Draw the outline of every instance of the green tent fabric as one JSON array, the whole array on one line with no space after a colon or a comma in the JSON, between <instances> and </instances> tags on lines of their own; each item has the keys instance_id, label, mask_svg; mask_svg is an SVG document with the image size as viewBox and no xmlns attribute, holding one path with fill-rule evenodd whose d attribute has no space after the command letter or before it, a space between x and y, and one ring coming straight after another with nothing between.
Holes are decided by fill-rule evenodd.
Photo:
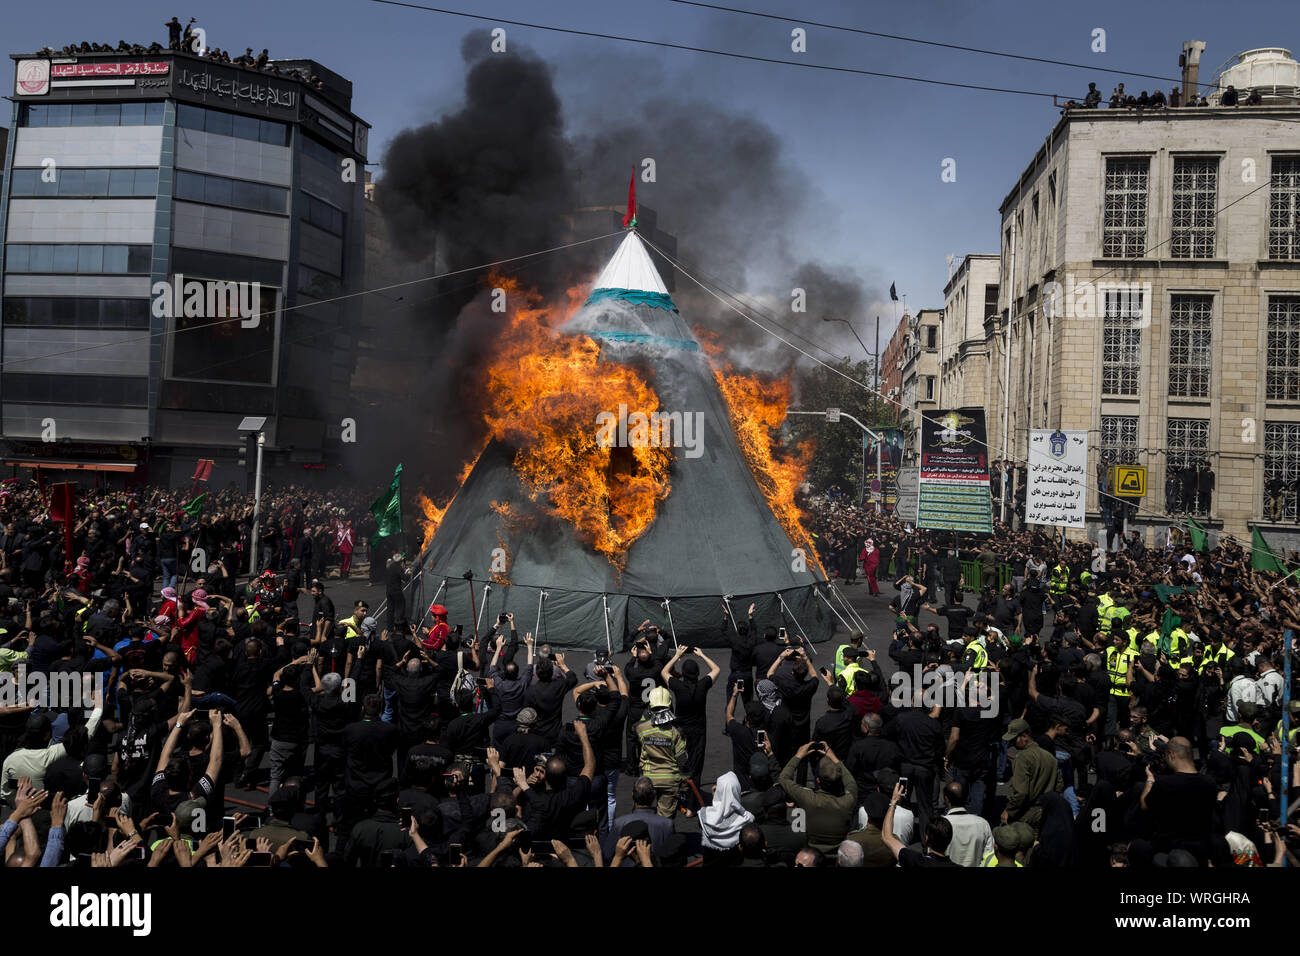
<instances>
[{"instance_id":1,"label":"green tent fabric","mask_svg":"<svg viewBox=\"0 0 1300 956\"><path fill-rule=\"evenodd\" d=\"M1270 547L1257 527L1252 526L1252 551L1251 566L1253 570L1280 573L1285 573L1285 569Z\"/></svg>"},{"instance_id":2,"label":"green tent fabric","mask_svg":"<svg viewBox=\"0 0 1300 956\"><path fill-rule=\"evenodd\" d=\"M371 537L371 544L373 548L380 539L401 534L401 500L400 485L402 465L398 464L389 488L372 503L370 510L377 523L376 533Z\"/></svg>"},{"instance_id":3,"label":"green tent fabric","mask_svg":"<svg viewBox=\"0 0 1300 956\"><path fill-rule=\"evenodd\" d=\"M727 632L722 629L724 598L739 616L754 602L757 630L783 626L815 643L831 639L837 624L824 576L805 540L792 540L772 512L734 435L727 406L703 352L665 344L695 340L690 325L680 313L622 295L596 296L568 320L559 332L597 337L602 364L634 364L647 370L664 409L690 409L701 416L705 454L693 457L675 448L669 495L657 503L654 522L627 550L621 569L581 540L571 525L530 501L530 492L512 466L515 449L500 441L490 443L453 499L421 559L425 594L438 592L452 624L461 623L472 633L475 619L490 623L503 611L512 611L540 640L575 647L620 649L646 618L680 642L713 647L726 646ZM633 231L601 277L623 263L623 274L597 280L596 289L662 292L662 282ZM508 500L524 520L509 520L492 505ZM409 618L418 624L426 608L417 606ZM494 554L505 559L504 571L494 565Z\"/></svg>"},{"instance_id":4,"label":"green tent fabric","mask_svg":"<svg viewBox=\"0 0 1300 956\"><path fill-rule=\"evenodd\" d=\"M1202 552L1206 550L1207 533L1206 529L1193 518L1189 517L1188 521L1192 545L1195 551Z\"/></svg>"}]
</instances>

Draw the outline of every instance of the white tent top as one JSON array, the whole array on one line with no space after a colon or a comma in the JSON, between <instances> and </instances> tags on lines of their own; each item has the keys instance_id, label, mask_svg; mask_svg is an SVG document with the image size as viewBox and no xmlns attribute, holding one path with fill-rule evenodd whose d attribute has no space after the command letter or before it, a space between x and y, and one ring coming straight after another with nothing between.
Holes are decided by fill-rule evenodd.
<instances>
[{"instance_id":1,"label":"white tent top","mask_svg":"<svg viewBox=\"0 0 1300 956\"><path fill-rule=\"evenodd\" d=\"M668 295L668 291L639 236L634 230L629 231L611 259L594 282L593 290L615 289L650 292Z\"/></svg>"}]
</instances>

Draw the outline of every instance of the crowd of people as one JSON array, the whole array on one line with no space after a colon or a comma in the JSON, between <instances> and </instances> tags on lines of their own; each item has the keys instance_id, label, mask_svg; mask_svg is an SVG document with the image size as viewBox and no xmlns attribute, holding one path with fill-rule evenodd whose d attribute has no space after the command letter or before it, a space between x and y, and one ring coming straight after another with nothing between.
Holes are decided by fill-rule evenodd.
<instances>
[{"instance_id":1,"label":"crowd of people","mask_svg":"<svg viewBox=\"0 0 1300 956\"><path fill-rule=\"evenodd\" d=\"M317 90L324 90L324 81L316 74L307 75L294 67L283 72L278 64L270 59L268 49L264 48L256 55L251 48L232 57L229 51L216 47L201 47L194 29L195 18L191 17L185 26L174 16L162 25L168 30L168 41L166 45L156 41L146 46L121 39L117 44L86 41L66 45L58 49L47 46L37 51L38 55L53 57L58 56L67 57L98 54L127 54L136 56L169 52L192 53L210 61L283 76L303 82Z\"/></svg>"},{"instance_id":2,"label":"crowd of people","mask_svg":"<svg viewBox=\"0 0 1300 956\"><path fill-rule=\"evenodd\" d=\"M1108 109L1145 110L1187 107L1206 107L1211 105L1206 96L1188 95L1184 102L1184 93L1175 85L1167 96L1160 88L1150 92L1143 90L1136 96L1126 91L1123 83L1118 83L1107 102ZM1262 105L1262 96L1258 90L1252 89L1243 98L1234 85L1228 85L1219 96L1218 105L1225 107L1249 106ZM1071 99L1062 105L1064 110L1100 108L1102 101L1102 94L1091 81L1082 102Z\"/></svg>"},{"instance_id":3,"label":"crowd of people","mask_svg":"<svg viewBox=\"0 0 1300 956\"><path fill-rule=\"evenodd\" d=\"M42 487L8 482L0 492L0 677L23 692L0 707L0 850L5 866L130 867L904 866L1131 867L1294 865L1300 857L1295 714L1283 739L1284 657L1296 654L1300 595L1289 580L1251 569L1249 555L1230 538L1209 553L1145 546L1135 534L1111 550L998 526L992 537L915 531L893 518L824 498L809 503L809 525L828 573L847 587L863 575L879 610L897 621L893 635L846 634L829 659L785 627L758 627L751 607L723 605L709 647L686 646L646 620L617 655L598 653L585 665L500 616L496 622L450 621L445 606L409 607L415 565L398 549L374 551L371 576L384 585L388 614L347 592L349 526L366 538L363 494L268 490L256 578L249 575L251 504L243 494L88 493L76 502L70 551ZM979 566L979 593L967 601L970 562Z\"/></svg>"}]
</instances>

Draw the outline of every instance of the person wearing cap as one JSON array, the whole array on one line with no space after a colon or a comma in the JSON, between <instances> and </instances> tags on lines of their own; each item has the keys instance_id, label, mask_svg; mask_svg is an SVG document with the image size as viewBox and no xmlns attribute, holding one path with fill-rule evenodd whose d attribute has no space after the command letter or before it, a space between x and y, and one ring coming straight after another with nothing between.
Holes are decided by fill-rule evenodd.
<instances>
[{"instance_id":1,"label":"person wearing cap","mask_svg":"<svg viewBox=\"0 0 1300 956\"><path fill-rule=\"evenodd\" d=\"M1023 864L1017 858L1017 853L1028 848L1022 845L1022 827L1029 830L1029 840L1032 845L1033 832L1023 824L1006 824L994 828L991 833L992 850L985 855L980 865L985 868L1001 867L1010 867L1023 868Z\"/></svg>"},{"instance_id":2,"label":"person wearing cap","mask_svg":"<svg viewBox=\"0 0 1300 956\"><path fill-rule=\"evenodd\" d=\"M442 649L451 633L448 623L448 610L443 604L435 603L430 606L428 613L433 617L433 623L422 642L423 647L430 651L438 651Z\"/></svg>"},{"instance_id":3,"label":"person wearing cap","mask_svg":"<svg viewBox=\"0 0 1300 956\"><path fill-rule=\"evenodd\" d=\"M1110 688L1105 730L1107 736L1115 734L1117 728L1128 725L1128 709L1131 695L1130 688L1133 679L1134 661L1137 656L1137 652L1130 648L1127 636L1121 633L1117 633L1111 636L1111 646L1106 648L1104 660Z\"/></svg>"},{"instance_id":4,"label":"person wearing cap","mask_svg":"<svg viewBox=\"0 0 1300 956\"><path fill-rule=\"evenodd\" d=\"M667 687L655 687L649 692L647 717L635 726L641 775L650 779L655 787L657 812L663 817L674 818L680 802L680 791L689 777L690 759L683 736L675 725L675 718L671 710L671 695Z\"/></svg>"},{"instance_id":5,"label":"person wearing cap","mask_svg":"<svg viewBox=\"0 0 1300 956\"><path fill-rule=\"evenodd\" d=\"M354 604L354 611L350 616L339 620L337 624L344 628L343 638L351 642L361 637L362 631L362 625L368 614L368 603L363 600L356 600Z\"/></svg>"},{"instance_id":6,"label":"person wearing cap","mask_svg":"<svg viewBox=\"0 0 1300 956\"><path fill-rule=\"evenodd\" d=\"M1038 802L1042 795L1049 792L1063 793L1064 783L1056 757L1038 745L1026 720L1020 718L1011 721L1002 739L1017 750L1012 763L1012 774L1008 789L1008 802L1001 816L1001 823L1024 822L1037 830L1043 811Z\"/></svg>"},{"instance_id":7,"label":"person wearing cap","mask_svg":"<svg viewBox=\"0 0 1300 956\"><path fill-rule=\"evenodd\" d=\"M852 650L852 659L856 659L863 650L864 633L854 630L851 635L849 643L841 645L837 648L833 669L834 676L838 678L849 664L849 657L848 652Z\"/></svg>"}]
</instances>

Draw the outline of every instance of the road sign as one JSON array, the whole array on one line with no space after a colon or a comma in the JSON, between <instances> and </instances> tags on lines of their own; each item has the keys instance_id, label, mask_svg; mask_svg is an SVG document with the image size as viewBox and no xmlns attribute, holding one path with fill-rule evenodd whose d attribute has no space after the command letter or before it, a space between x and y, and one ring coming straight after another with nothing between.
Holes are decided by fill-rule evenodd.
<instances>
[{"instance_id":1,"label":"road sign","mask_svg":"<svg viewBox=\"0 0 1300 956\"><path fill-rule=\"evenodd\" d=\"M1142 497L1146 494L1147 474L1145 466L1129 465L1113 465L1111 477L1111 493L1117 497L1134 498Z\"/></svg>"},{"instance_id":2,"label":"road sign","mask_svg":"<svg viewBox=\"0 0 1300 956\"><path fill-rule=\"evenodd\" d=\"M840 418L840 413L841 409L837 407L827 408L826 414L828 423L838 423Z\"/></svg>"},{"instance_id":3,"label":"road sign","mask_svg":"<svg viewBox=\"0 0 1300 956\"><path fill-rule=\"evenodd\" d=\"M869 486L870 492L874 495L878 495L881 490L881 481L878 479L871 479Z\"/></svg>"},{"instance_id":4,"label":"road sign","mask_svg":"<svg viewBox=\"0 0 1300 956\"><path fill-rule=\"evenodd\" d=\"M914 467L899 469L897 479L897 500L894 515L903 521L914 524L918 519L918 510L919 470Z\"/></svg>"}]
</instances>

